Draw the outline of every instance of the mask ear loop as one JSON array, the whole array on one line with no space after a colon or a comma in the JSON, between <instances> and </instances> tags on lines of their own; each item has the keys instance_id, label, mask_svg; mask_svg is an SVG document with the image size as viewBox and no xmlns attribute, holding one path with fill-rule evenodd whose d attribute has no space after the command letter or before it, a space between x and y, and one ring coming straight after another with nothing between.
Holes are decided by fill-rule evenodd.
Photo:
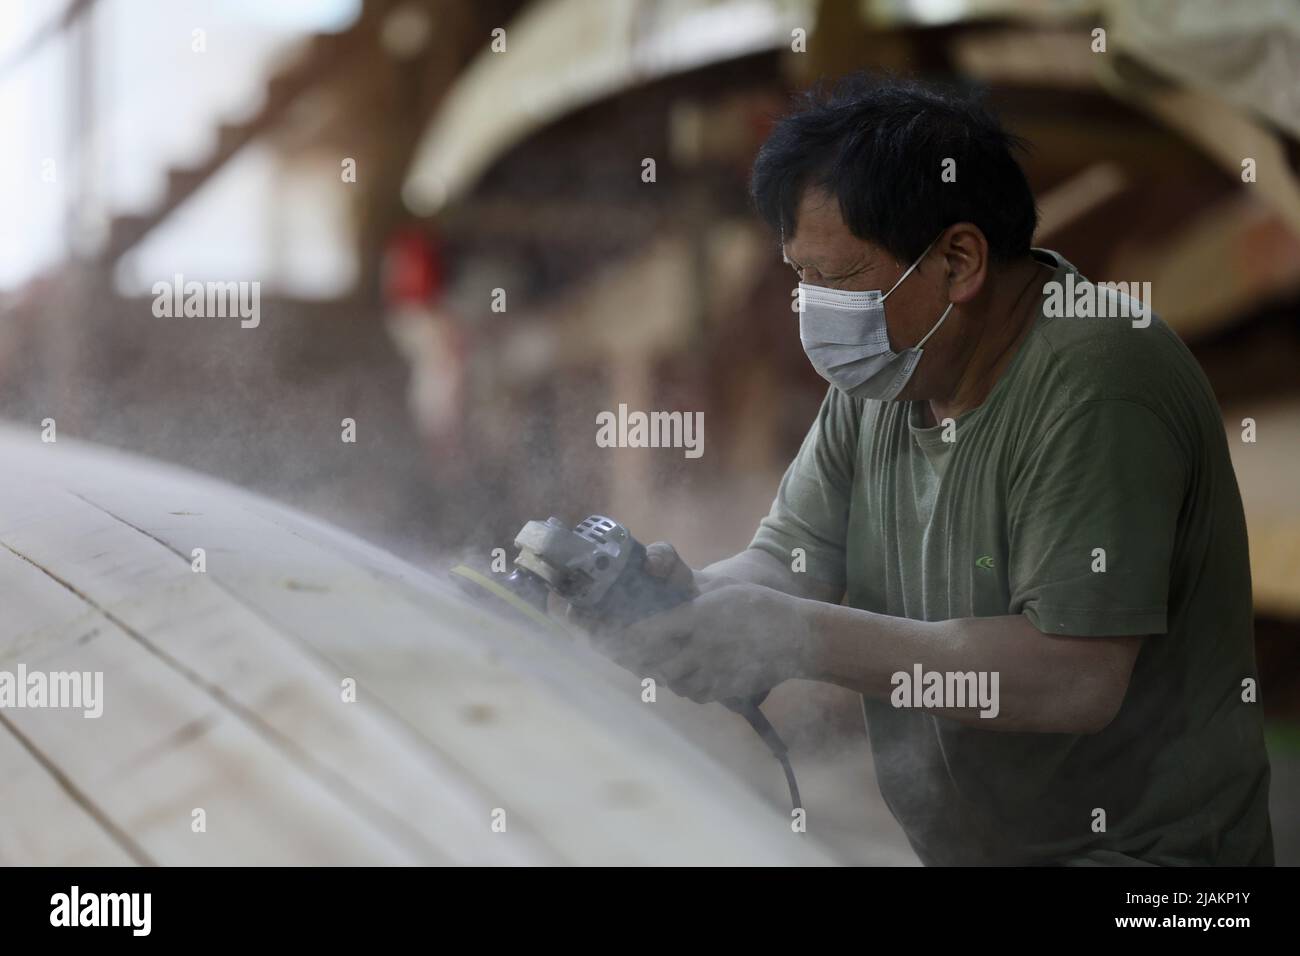
<instances>
[{"instance_id":1,"label":"mask ear loop","mask_svg":"<svg viewBox=\"0 0 1300 956\"><path fill-rule=\"evenodd\" d=\"M940 232L931 242L922 253L909 267L888 291L882 296L880 301L885 301L892 292L919 266L935 243L942 234Z\"/></svg>"},{"instance_id":2,"label":"mask ear loop","mask_svg":"<svg viewBox=\"0 0 1300 956\"><path fill-rule=\"evenodd\" d=\"M926 341L937 331L953 308L953 303L950 302L938 321L935 325L919 343L914 348L918 350L922 349Z\"/></svg>"},{"instance_id":3,"label":"mask ear loop","mask_svg":"<svg viewBox=\"0 0 1300 956\"><path fill-rule=\"evenodd\" d=\"M943 233L939 233L931 242L922 253L895 283L893 287L880 298L882 303L919 265ZM927 340L938 330L953 308L954 303L950 302L938 321L926 335L914 348L920 350Z\"/></svg>"}]
</instances>

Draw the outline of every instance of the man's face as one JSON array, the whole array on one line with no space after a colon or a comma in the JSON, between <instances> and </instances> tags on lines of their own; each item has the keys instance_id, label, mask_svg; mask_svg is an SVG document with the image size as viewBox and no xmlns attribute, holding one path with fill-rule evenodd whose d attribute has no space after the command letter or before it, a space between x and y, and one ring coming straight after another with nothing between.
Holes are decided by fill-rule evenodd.
<instances>
[{"instance_id":1,"label":"man's face","mask_svg":"<svg viewBox=\"0 0 1300 956\"><path fill-rule=\"evenodd\" d=\"M844 222L836 199L823 191L807 189L797 209L797 234L786 237L782 253L803 283L846 291L889 290L912 263L901 262L877 244L853 235ZM944 261L937 249L933 247L909 277L887 298L885 312L890 347L895 351L915 346L930 331L949 304L945 296ZM926 397L927 381L933 381L938 364L930 353L948 329L942 328L925 346L925 356L898 399L915 400Z\"/></svg>"}]
</instances>

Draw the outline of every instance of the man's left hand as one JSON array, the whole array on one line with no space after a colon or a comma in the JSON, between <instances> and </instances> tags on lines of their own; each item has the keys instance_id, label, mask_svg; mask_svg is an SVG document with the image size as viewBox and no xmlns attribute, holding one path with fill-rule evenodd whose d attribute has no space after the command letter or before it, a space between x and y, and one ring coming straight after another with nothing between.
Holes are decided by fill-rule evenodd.
<instances>
[{"instance_id":1,"label":"man's left hand","mask_svg":"<svg viewBox=\"0 0 1300 956\"><path fill-rule=\"evenodd\" d=\"M596 642L602 651L629 670L667 685L674 692L699 703L736 698L747 699L761 696L786 679L799 675L799 655L807 634L806 609L810 602L764 587L731 580L718 582L690 601L668 611L649 617Z\"/></svg>"}]
</instances>

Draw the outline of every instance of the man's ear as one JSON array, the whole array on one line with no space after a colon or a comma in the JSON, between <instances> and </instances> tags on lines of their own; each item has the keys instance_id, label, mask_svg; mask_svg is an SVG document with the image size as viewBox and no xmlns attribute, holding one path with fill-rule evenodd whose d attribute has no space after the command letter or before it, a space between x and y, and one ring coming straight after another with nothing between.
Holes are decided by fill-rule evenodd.
<instances>
[{"instance_id":1,"label":"man's ear","mask_svg":"<svg viewBox=\"0 0 1300 956\"><path fill-rule=\"evenodd\" d=\"M975 224L962 222L950 226L941 237L937 245L945 260L949 284L948 297L951 302L961 304L974 300L983 289L988 276L989 252L987 240L981 230Z\"/></svg>"}]
</instances>

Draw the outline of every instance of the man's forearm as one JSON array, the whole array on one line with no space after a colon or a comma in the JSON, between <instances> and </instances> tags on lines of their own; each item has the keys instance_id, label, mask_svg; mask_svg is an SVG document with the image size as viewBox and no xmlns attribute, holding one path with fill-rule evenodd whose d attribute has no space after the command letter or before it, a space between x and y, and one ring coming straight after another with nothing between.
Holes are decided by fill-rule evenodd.
<instances>
[{"instance_id":1,"label":"man's forearm","mask_svg":"<svg viewBox=\"0 0 1300 956\"><path fill-rule=\"evenodd\" d=\"M893 675L902 672L911 677L918 663L924 672L998 674L998 716L982 719L978 707L954 708L926 707L927 712L940 714L983 729L1032 732L1092 733L1102 729L1118 709L1129 674L1119 673L1128 650L1113 643L1139 639L1063 637L1043 634L1023 615L956 619L939 622L923 622L818 602L805 602L801 616L809 624L799 650L796 676L840 685L874 698L888 700L897 685Z\"/></svg>"},{"instance_id":2,"label":"man's forearm","mask_svg":"<svg viewBox=\"0 0 1300 956\"><path fill-rule=\"evenodd\" d=\"M704 574L731 578L771 588L796 597L838 603L842 595L835 593L835 587L811 578L805 573L798 573L769 553L755 548L751 548L716 562L702 569Z\"/></svg>"}]
</instances>

